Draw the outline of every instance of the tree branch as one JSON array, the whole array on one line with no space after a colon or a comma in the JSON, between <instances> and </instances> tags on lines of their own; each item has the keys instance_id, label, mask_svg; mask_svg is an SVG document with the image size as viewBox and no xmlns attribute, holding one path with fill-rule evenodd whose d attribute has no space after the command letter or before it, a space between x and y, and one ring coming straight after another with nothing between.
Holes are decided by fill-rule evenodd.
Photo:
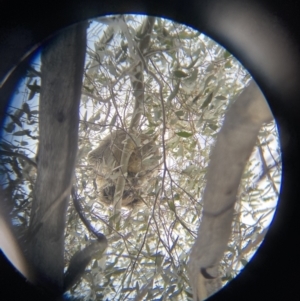
<instances>
[{"instance_id":1,"label":"tree branch","mask_svg":"<svg viewBox=\"0 0 300 301\"><path fill-rule=\"evenodd\" d=\"M226 248L231 232L231 227L233 216L234 206L236 199L238 189L245 166L256 142L258 133L263 123L272 121L272 115L264 98L256 83L253 81L245 89L229 109L225 116L224 124L218 135L216 143L212 151L207 174L207 182L203 197L203 207L202 218L198 232L198 236L192 248L190 259L188 265L190 280L194 296L194 301L201 301L209 295L204 291L205 283L205 275L200 271L204 269L207 273L211 275L210 269L215 273L221 259Z\"/></svg>"},{"instance_id":2,"label":"tree branch","mask_svg":"<svg viewBox=\"0 0 300 301\"><path fill-rule=\"evenodd\" d=\"M117 214L120 212L122 203L122 198L126 180L129 159L131 155L134 148L135 143L130 136L134 131L138 126L141 118L142 106L144 102L144 79L143 72L146 64L141 61L134 69L132 73L133 73L132 85L133 89L133 94L135 98L135 102L133 114L129 128L129 132L126 137L124 144L120 165L121 165L121 172L118 178L115 190L114 198L113 202L114 208L114 213ZM153 28L155 18L151 17L147 17L142 25L140 30L142 38L139 43L139 46L136 48L140 57L143 57L143 52L149 47L150 39L150 34ZM122 28L127 29L125 31L131 53L135 58L133 47L133 37L130 35L126 24ZM125 23L122 19L121 22Z\"/></svg>"},{"instance_id":3,"label":"tree branch","mask_svg":"<svg viewBox=\"0 0 300 301\"><path fill-rule=\"evenodd\" d=\"M87 23L79 23L52 37L44 47L42 53L40 106L39 111L39 153L36 184L35 185L30 220L29 233L30 242L28 246L29 257L32 265L36 271L41 285L54 294L61 294L63 286L64 254L64 232L67 207L74 170L77 151L79 110L86 45L86 29Z\"/></svg>"}]
</instances>

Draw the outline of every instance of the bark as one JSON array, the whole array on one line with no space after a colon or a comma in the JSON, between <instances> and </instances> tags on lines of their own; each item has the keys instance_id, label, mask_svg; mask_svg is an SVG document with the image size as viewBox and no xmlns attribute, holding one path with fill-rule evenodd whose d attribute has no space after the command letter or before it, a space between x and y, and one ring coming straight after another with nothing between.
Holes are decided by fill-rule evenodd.
<instances>
[{"instance_id":1,"label":"bark","mask_svg":"<svg viewBox=\"0 0 300 301\"><path fill-rule=\"evenodd\" d=\"M243 171L255 144L259 130L264 123L272 121L272 115L266 102L263 95L253 80L232 105L226 114L223 126L218 135L216 143L212 152L207 174L207 182L203 197L203 209L201 222L198 232L198 236L192 248L190 259L188 264L190 280L194 296L194 301L199 301L203 300L216 291L210 292L209 286L217 280L209 278L218 278L218 266L226 248L231 234L231 226L233 218L234 206Z\"/></svg>"},{"instance_id":2,"label":"bark","mask_svg":"<svg viewBox=\"0 0 300 301\"><path fill-rule=\"evenodd\" d=\"M71 259L67 270L64 277L64 292L68 290L75 284L79 281L85 270L87 265L90 263L93 258L101 258L104 252L107 247L107 240L104 236L92 242L82 250L76 252Z\"/></svg>"},{"instance_id":3,"label":"bark","mask_svg":"<svg viewBox=\"0 0 300 301\"><path fill-rule=\"evenodd\" d=\"M52 38L42 50L41 85L39 124L39 150L37 168L37 178L35 186L28 237L28 257L36 272L41 285L53 293L61 294L63 286L64 254L64 231L67 206L69 198L77 151L78 133L79 110L86 45L86 23L81 23L65 30Z\"/></svg>"},{"instance_id":4,"label":"bark","mask_svg":"<svg viewBox=\"0 0 300 301\"><path fill-rule=\"evenodd\" d=\"M144 101L144 79L143 72L147 70L145 59L143 55L149 47L150 43L150 35L154 26L155 18L151 17L147 17L139 30L140 40L138 45L136 45L136 53L131 55L136 57L140 61L133 71L132 82L133 91L133 95L135 98L135 103L134 110L127 137L124 143L120 165L121 165L121 173L118 179L116 186L114 198L114 211L116 215L120 212L122 203L122 198L126 180L129 159L135 146L133 141L131 137L135 136L134 135L134 130L137 129L140 121L142 109ZM128 38L128 45L130 38L133 40L133 37L129 37ZM131 53L135 50L131 49Z\"/></svg>"}]
</instances>

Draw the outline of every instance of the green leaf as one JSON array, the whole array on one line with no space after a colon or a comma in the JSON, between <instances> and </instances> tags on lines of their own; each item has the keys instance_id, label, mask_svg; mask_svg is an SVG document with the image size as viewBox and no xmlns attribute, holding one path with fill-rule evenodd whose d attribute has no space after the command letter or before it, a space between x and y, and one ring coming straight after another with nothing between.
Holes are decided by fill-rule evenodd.
<instances>
[{"instance_id":1,"label":"green leaf","mask_svg":"<svg viewBox=\"0 0 300 301\"><path fill-rule=\"evenodd\" d=\"M150 248L148 244L146 244L146 249L148 254L151 254Z\"/></svg>"},{"instance_id":2,"label":"green leaf","mask_svg":"<svg viewBox=\"0 0 300 301\"><path fill-rule=\"evenodd\" d=\"M179 39L192 39L199 36L200 34L200 32L196 31L198 32L189 33L185 31L183 31L179 33L178 36Z\"/></svg>"},{"instance_id":3,"label":"green leaf","mask_svg":"<svg viewBox=\"0 0 300 301\"><path fill-rule=\"evenodd\" d=\"M194 134L190 133L184 131L180 131L182 132L178 132L175 134L181 137L187 138L193 136L193 135Z\"/></svg>"},{"instance_id":4,"label":"green leaf","mask_svg":"<svg viewBox=\"0 0 300 301\"><path fill-rule=\"evenodd\" d=\"M175 70L173 73L174 76L178 78L184 78L188 76L188 74L181 70Z\"/></svg>"},{"instance_id":5,"label":"green leaf","mask_svg":"<svg viewBox=\"0 0 300 301\"><path fill-rule=\"evenodd\" d=\"M231 68L232 66L231 61L227 61L229 62L226 62L225 67L226 68Z\"/></svg>"},{"instance_id":6,"label":"green leaf","mask_svg":"<svg viewBox=\"0 0 300 301\"><path fill-rule=\"evenodd\" d=\"M24 130L22 131L18 131L12 134L15 136L21 136L30 134L30 131L28 130Z\"/></svg>"},{"instance_id":7,"label":"green leaf","mask_svg":"<svg viewBox=\"0 0 300 301\"><path fill-rule=\"evenodd\" d=\"M175 114L179 117L184 116L184 111L179 111L175 112Z\"/></svg>"},{"instance_id":8,"label":"green leaf","mask_svg":"<svg viewBox=\"0 0 300 301\"><path fill-rule=\"evenodd\" d=\"M23 200L24 199L24 195L20 194L16 194L14 197L14 199Z\"/></svg>"},{"instance_id":9,"label":"green leaf","mask_svg":"<svg viewBox=\"0 0 300 301\"><path fill-rule=\"evenodd\" d=\"M115 125L117 118L117 114L115 114L112 119L110 123L110 125Z\"/></svg>"},{"instance_id":10,"label":"green leaf","mask_svg":"<svg viewBox=\"0 0 300 301\"><path fill-rule=\"evenodd\" d=\"M213 92L211 92L207 97L201 106L200 109L204 109L205 108L209 105L213 98Z\"/></svg>"},{"instance_id":11,"label":"green leaf","mask_svg":"<svg viewBox=\"0 0 300 301\"><path fill-rule=\"evenodd\" d=\"M22 109L27 115L28 120L32 119L31 118L31 113L29 105L25 102L24 104L23 102Z\"/></svg>"},{"instance_id":12,"label":"green leaf","mask_svg":"<svg viewBox=\"0 0 300 301\"><path fill-rule=\"evenodd\" d=\"M117 213L115 214L109 218L110 223L111 222L114 222L116 219L117 221L117 219L120 215L120 213Z\"/></svg>"},{"instance_id":13,"label":"green leaf","mask_svg":"<svg viewBox=\"0 0 300 301\"><path fill-rule=\"evenodd\" d=\"M168 202L169 207L171 211L175 212L176 210L175 211L175 206L174 201L169 201L171 202Z\"/></svg>"},{"instance_id":14,"label":"green leaf","mask_svg":"<svg viewBox=\"0 0 300 301\"><path fill-rule=\"evenodd\" d=\"M100 116L100 111L99 111L93 116L89 118L91 119L87 120L92 123L93 123L97 120L99 120L101 115ZM87 114L87 111L86 112Z\"/></svg>"},{"instance_id":15,"label":"green leaf","mask_svg":"<svg viewBox=\"0 0 300 301\"><path fill-rule=\"evenodd\" d=\"M190 291L186 290L184 290L184 291L189 298L192 298L193 296L193 295Z\"/></svg>"},{"instance_id":16,"label":"green leaf","mask_svg":"<svg viewBox=\"0 0 300 301\"><path fill-rule=\"evenodd\" d=\"M178 235L170 249L170 254L174 248L175 248L179 238L179 237Z\"/></svg>"},{"instance_id":17,"label":"green leaf","mask_svg":"<svg viewBox=\"0 0 300 301\"><path fill-rule=\"evenodd\" d=\"M122 288L121 292L125 293L128 292L132 292L136 290L135 286L134 288L127 287L129 288Z\"/></svg>"},{"instance_id":18,"label":"green leaf","mask_svg":"<svg viewBox=\"0 0 300 301\"><path fill-rule=\"evenodd\" d=\"M174 87L173 91L171 91L171 92L167 99L167 102L169 102L174 99L178 92L179 91L180 81L177 81L176 85Z\"/></svg>"},{"instance_id":19,"label":"green leaf","mask_svg":"<svg viewBox=\"0 0 300 301\"><path fill-rule=\"evenodd\" d=\"M171 118L170 121L170 125L173 125L177 123L178 121L178 119L176 118Z\"/></svg>"},{"instance_id":20,"label":"green leaf","mask_svg":"<svg viewBox=\"0 0 300 301\"><path fill-rule=\"evenodd\" d=\"M225 96L221 95L217 96L216 95L215 99L220 100L226 100L227 98Z\"/></svg>"},{"instance_id":21,"label":"green leaf","mask_svg":"<svg viewBox=\"0 0 300 301\"><path fill-rule=\"evenodd\" d=\"M27 86L30 91L28 98L28 100L34 99L32 98L34 97L36 93L40 93L40 91L41 87L37 84L37 80L35 80L33 84L34 85L31 85L27 84Z\"/></svg>"},{"instance_id":22,"label":"green leaf","mask_svg":"<svg viewBox=\"0 0 300 301\"><path fill-rule=\"evenodd\" d=\"M93 94L94 92L94 87L90 88L87 86L83 85L83 88L87 90L89 92Z\"/></svg>"},{"instance_id":23,"label":"green leaf","mask_svg":"<svg viewBox=\"0 0 300 301\"><path fill-rule=\"evenodd\" d=\"M162 254L158 253L154 255L155 259L155 265L159 267L162 265L164 258L164 256Z\"/></svg>"},{"instance_id":24,"label":"green leaf","mask_svg":"<svg viewBox=\"0 0 300 301\"><path fill-rule=\"evenodd\" d=\"M120 268L122 269L118 269L114 270L114 272L110 274L116 276L121 274L125 272L126 270L127 272L127 268Z\"/></svg>"},{"instance_id":25,"label":"green leaf","mask_svg":"<svg viewBox=\"0 0 300 301\"><path fill-rule=\"evenodd\" d=\"M27 219L20 215L18 215L18 218L22 224L26 225L27 223Z\"/></svg>"},{"instance_id":26,"label":"green leaf","mask_svg":"<svg viewBox=\"0 0 300 301\"><path fill-rule=\"evenodd\" d=\"M230 53L226 50L223 55L224 58L226 59L231 56L231 53Z\"/></svg>"},{"instance_id":27,"label":"green leaf","mask_svg":"<svg viewBox=\"0 0 300 301\"><path fill-rule=\"evenodd\" d=\"M144 133L147 135L151 135L155 132L154 129L150 128L147 132Z\"/></svg>"},{"instance_id":28,"label":"green leaf","mask_svg":"<svg viewBox=\"0 0 300 301\"><path fill-rule=\"evenodd\" d=\"M98 262L99 261L95 260L93 266L92 267L93 269L98 268Z\"/></svg>"},{"instance_id":29,"label":"green leaf","mask_svg":"<svg viewBox=\"0 0 300 301\"><path fill-rule=\"evenodd\" d=\"M181 294L182 290L183 289L178 289L180 290L177 290L173 293L170 295L169 296L170 300L175 300L176 298L177 297Z\"/></svg>"},{"instance_id":30,"label":"green leaf","mask_svg":"<svg viewBox=\"0 0 300 301\"><path fill-rule=\"evenodd\" d=\"M136 285L135 289L138 293L139 291L139 285L138 281L136 281Z\"/></svg>"},{"instance_id":31,"label":"green leaf","mask_svg":"<svg viewBox=\"0 0 300 301\"><path fill-rule=\"evenodd\" d=\"M208 76L205 82L204 87L206 87L210 82L211 81L216 79L217 78L213 75L209 75L211 76Z\"/></svg>"},{"instance_id":32,"label":"green leaf","mask_svg":"<svg viewBox=\"0 0 300 301\"><path fill-rule=\"evenodd\" d=\"M219 128L214 124L210 123L209 122L208 127L215 131L216 130Z\"/></svg>"},{"instance_id":33,"label":"green leaf","mask_svg":"<svg viewBox=\"0 0 300 301\"><path fill-rule=\"evenodd\" d=\"M9 114L10 117L14 123L15 123L20 127L22 127L22 123L21 122L18 118L13 115Z\"/></svg>"},{"instance_id":34,"label":"green leaf","mask_svg":"<svg viewBox=\"0 0 300 301\"><path fill-rule=\"evenodd\" d=\"M180 199L180 195L177 193L175 193L173 198L175 199L173 200L179 200Z\"/></svg>"},{"instance_id":35,"label":"green leaf","mask_svg":"<svg viewBox=\"0 0 300 301\"><path fill-rule=\"evenodd\" d=\"M194 97L194 100L193 98L192 103L196 103L202 94L202 92L200 93Z\"/></svg>"},{"instance_id":36,"label":"green leaf","mask_svg":"<svg viewBox=\"0 0 300 301\"><path fill-rule=\"evenodd\" d=\"M159 121L159 120L162 115L162 111L159 109L155 109L154 112L154 116L155 122Z\"/></svg>"},{"instance_id":37,"label":"green leaf","mask_svg":"<svg viewBox=\"0 0 300 301\"><path fill-rule=\"evenodd\" d=\"M194 165L190 165L186 167L182 172L183 173L190 175L191 175L194 170Z\"/></svg>"}]
</instances>

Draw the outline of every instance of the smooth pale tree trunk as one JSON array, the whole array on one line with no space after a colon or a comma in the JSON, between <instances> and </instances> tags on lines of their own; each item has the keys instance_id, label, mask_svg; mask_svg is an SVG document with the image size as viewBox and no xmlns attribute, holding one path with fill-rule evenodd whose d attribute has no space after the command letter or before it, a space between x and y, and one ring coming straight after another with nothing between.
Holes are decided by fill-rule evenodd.
<instances>
[{"instance_id":1,"label":"smooth pale tree trunk","mask_svg":"<svg viewBox=\"0 0 300 301\"><path fill-rule=\"evenodd\" d=\"M60 294L63 287L64 255L64 235L66 212L69 198L77 151L79 112L79 107L86 47L86 23L80 23L65 30L50 39L42 50L41 83L41 88L39 112L39 148L37 162L37 178L35 186L28 237L28 254L29 260L35 272L40 285L56 294Z\"/></svg>"},{"instance_id":2,"label":"smooth pale tree trunk","mask_svg":"<svg viewBox=\"0 0 300 301\"><path fill-rule=\"evenodd\" d=\"M211 154L207 175L207 183L204 192L202 218L195 243L192 248L190 259L188 264L190 280L193 291L194 301L202 301L219 289L218 278L218 271L219 263L225 251L230 237L235 203L239 186L243 172L257 140L257 136L263 123L272 121L272 114L264 97L260 90L254 81L252 81L239 96L226 113L224 123L217 137L217 140Z\"/></svg>"}]
</instances>

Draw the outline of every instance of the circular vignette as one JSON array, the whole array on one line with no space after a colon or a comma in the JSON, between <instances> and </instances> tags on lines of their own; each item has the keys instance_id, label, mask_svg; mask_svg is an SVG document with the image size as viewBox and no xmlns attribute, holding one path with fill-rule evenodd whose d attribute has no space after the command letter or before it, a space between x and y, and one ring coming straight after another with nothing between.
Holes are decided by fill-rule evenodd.
<instances>
[{"instance_id":1,"label":"circular vignette","mask_svg":"<svg viewBox=\"0 0 300 301\"><path fill-rule=\"evenodd\" d=\"M14 12L3 31L3 17L1 37L10 35L16 38L1 39L1 56L4 63L0 75L1 79L34 45L44 39L51 33L65 26L83 19L107 13L130 13L135 12L151 14L167 17L179 22L189 25L205 33L220 43L238 58L254 77L262 89L270 105L278 124L283 154L283 181L278 209L264 243L244 271L231 283L209 300L238 299L242 296L244 300L261 300L275 296L272 300L286 299L290 296L294 297L296 288L295 267L296 249L291 238L296 228L296 217L297 173L299 165L298 151L299 147L298 132L297 126L298 122L299 106L298 101L300 93L296 81L299 77L299 54L297 50L297 35L293 35L292 28L295 21L285 18L286 11L279 7L261 7L252 5L256 1L249 1L247 6L239 7L229 5L234 1L210 1L210 3L203 1L174 2L171 7L166 1L161 1L161 5L154 5L147 1L143 1L143 7L139 1L128 1L125 5L118 1L105 2L105 8L99 8L99 2L86 1L76 5L71 5L67 0L58 7L47 10L47 3L34 19L32 11L22 16ZM31 59L28 55L18 67L1 86L1 114L24 69L24 65ZM283 16L282 25L271 11ZM275 49L275 45L281 45L280 49ZM10 11L4 6L3 12ZM24 11L21 3L19 11ZM66 11L71 12L66 19ZM44 28L39 24L48 24ZM1 274L1 278L8 279Z\"/></svg>"}]
</instances>

